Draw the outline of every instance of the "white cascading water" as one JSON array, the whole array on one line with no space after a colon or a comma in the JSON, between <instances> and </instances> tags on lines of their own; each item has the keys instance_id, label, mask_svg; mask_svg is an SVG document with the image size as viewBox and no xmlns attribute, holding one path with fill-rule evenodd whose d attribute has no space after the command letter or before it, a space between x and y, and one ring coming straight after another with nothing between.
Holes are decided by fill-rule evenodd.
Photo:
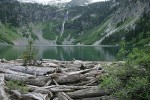
<instances>
[{"instance_id":1,"label":"white cascading water","mask_svg":"<svg viewBox=\"0 0 150 100\"><path fill-rule=\"evenodd\" d=\"M65 29L64 29L66 21L68 21L68 13L70 12L67 11L62 25L61 32L60 32L62 37L63 34Z\"/></svg>"}]
</instances>

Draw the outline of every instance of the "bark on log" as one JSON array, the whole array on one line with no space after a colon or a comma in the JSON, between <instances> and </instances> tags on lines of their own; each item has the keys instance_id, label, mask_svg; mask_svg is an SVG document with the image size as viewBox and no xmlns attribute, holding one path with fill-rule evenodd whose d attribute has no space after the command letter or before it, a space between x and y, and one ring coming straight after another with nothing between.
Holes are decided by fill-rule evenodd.
<instances>
[{"instance_id":1,"label":"bark on log","mask_svg":"<svg viewBox=\"0 0 150 100\"><path fill-rule=\"evenodd\" d=\"M76 83L82 81L87 81L88 80L84 75L78 74L76 75L66 75L60 76L56 78L54 78L56 81L57 82L60 84L74 83Z\"/></svg>"},{"instance_id":2,"label":"bark on log","mask_svg":"<svg viewBox=\"0 0 150 100\"><path fill-rule=\"evenodd\" d=\"M42 75L48 72L54 72L55 70L55 68L43 67L29 66L17 66L14 64L8 65L10 64L4 63L6 64L1 64L1 68L8 69L9 69L13 71L20 72L33 75Z\"/></svg>"},{"instance_id":3,"label":"bark on log","mask_svg":"<svg viewBox=\"0 0 150 100\"><path fill-rule=\"evenodd\" d=\"M92 87L94 88L80 90L68 93L67 92L68 96L69 96L74 99L87 98L93 97L97 97L107 95L107 92L103 90L98 87Z\"/></svg>"},{"instance_id":4,"label":"bark on log","mask_svg":"<svg viewBox=\"0 0 150 100\"><path fill-rule=\"evenodd\" d=\"M49 77L45 77L43 76L35 77L23 76L19 75L21 76L17 75L9 74L4 74L5 79L8 80L16 80L27 84L39 86L43 86L50 80L52 79Z\"/></svg>"},{"instance_id":5,"label":"bark on log","mask_svg":"<svg viewBox=\"0 0 150 100\"><path fill-rule=\"evenodd\" d=\"M69 97L66 93L62 92L58 92L58 94L57 95L60 100L73 100L73 99ZM53 80L56 85L59 86L59 84L54 80Z\"/></svg>"},{"instance_id":6,"label":"bark on log","mask_svg":"<svg viewBox=\"0 0 150 100\"><path fill-rule=\"evenodd\" d=\"M80 74L74 74L60 73L54 73L52 74L51 74L47 77L52 77L50 78L54 79L60 84L74 83L82 81L87 81L88 80L84 75Z\"/></svg>"},{"instance_id":7,"label":"bark on log","mask_svg":"<svg viewBox=\"0 0 150 100\"><path fill-rule=\"evenodd\" d=\"M67 95L63 92L59 92L57 95L59 100L74 100L72 99Z\"/></svg>"},{"instance_id":8,"label":"bark on log","mask_svg":"<svg viewBox=\"0 0 150 100\"><path fill-rule=\"evenodd\" d=\"M74 75L79 74L83 74L87 73L93 69L87 69L85 70L84 70L72 72L66 73L69 75Z\"/></svg>"},{"instance_id":9,"label":"bark on log","mask_svg":"<svg viewBox=\"0 0 150 100\"><path fill-rule=\"evenodd\" d=\"M0 100L8 100L8 97L5 91L5 86L4 75L0 74Z\"/></svg>"},{"instance_id":10,"label":"bark on log","mask_svg":"<svg viewBox=\"0 0 150 100\"><path fill-rule=\"evenodd\" d=\"M50 86L43 87L41 88L48 89L68 89L79 90L84 89L98 87L96 86L74 86L60 85L54 85Z\"/></svg>"},{"instance_id":11,"label":"bark on log","mask_svg":"<svg viewBox=\"0 0 150 100\"><path fill-rule=\"evenodd\" d=\"M5 75L5 79L8 80L17 80L27 84L38 86L45 86L46 83L51 80L51 77L40 76L36 77L32 76L34 77L26 76L25 76L10 74L3 74ZM71 83L78 82L83 80L87 80L86 77L85 77L82 75L66 75L60 76L63 74L59 74L61 75L55 74L59 76L56 77L58 78L55 78L58 83L61 84Z\"/></svg>"},{"instance_id":12,"label":"bark on log","mask_svg":"<svg viewBox=\"0 0 150 100\"><path fill-rule=\"evenodd\" d=\"M93 78L93 76L91 80L90 77L88 81L83 81L75 85L80 86L82 85L89 86L95 85L93 84L98 82L98 79L97 78ZM87 78L88 78L88 77L87 76Z\"/></svg>"},{"instance_id":13,"label":"bark on log","mask_svg":"<svg viewBox=\"0 0 150 100\"><path fill-rule=\"evenodd\" d=\"M0 68L0 72L2 73L11 74L17 75L28 76L34 76L29 74L19 72L13 71L9 69L4 68Z\"/></svg>"},{"instance_id":14,"label":"bark on log","mask_svg":"<svg viewBox=\"0 0 150 100\"><path fill-rule=\"evenodd\" d=\"M103 70L94 70L90 71L90 72L85 74L86 77L94 77L99 76L103 74Z\"/></svg>"},{"instance_id":15,"label":"bark on log","mask_svg":"<svg viewBox=\"0 0 150 100\"><path fill-rule=\"evenodd\" d=\"M48 94L34 93L35 92L32 93L22 94L18 91L16 90L12 90L12 91L19 99L26 100L50 100L49 96L48 95Z\"/></svg>"},{"instance_id":16,"label":"bark on log","mask_svg":"<svg viewBox=\"0 0 150 100\"><path fill-rule=\"evenodd\" d=\"M58 92L72 92L74 90L72 89L67 89L63 88L65 89L55 88L47 88L47 89L43 87L34 86L30 85L27 85L29 89L29 90L33 91L40 90L48 90L55 93Z\"/></svg>"},{"instance_id":17,"label":"bark on log","mask_svg":"<svg viewBox=\"0 0 150 100\"><path fill-rule=\"evenodd\" d=\"M33 91L38 90L50 90L52 92L69 92L77 90L85 89L89 88L93 88L97 86L74 86L60 85L55 85L43 87L34 86L30 85L26 85L30 88L29 89Z\"/></svg>"}]
</instances>

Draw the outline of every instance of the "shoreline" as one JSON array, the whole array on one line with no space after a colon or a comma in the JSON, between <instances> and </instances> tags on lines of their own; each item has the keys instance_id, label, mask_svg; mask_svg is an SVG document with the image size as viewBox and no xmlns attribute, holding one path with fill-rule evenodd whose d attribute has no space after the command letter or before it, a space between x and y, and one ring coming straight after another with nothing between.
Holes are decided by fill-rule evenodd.
<instances>
[{"instance_id":1,"label":"shoreline","mask_svg":"<svg viewBox=\"0 0 150 100\"><path fill-rule=\"evenodd\" d=\"M33 100L41 95L42 96L47 95L46 97L50 99L54 100L56 100L51 98L64 98L64 100L97 100L101 99L102 100L107 100L104 98L113 98L115 97L110 97L106 91L99 87L99 81L100 77L106 74L105 69L104 71L103 66L110 66L115 63L121 63L119 62L113 62L93 61L83 61L79 60L69 61L61 61L49 59L44 59L41 61L37 61L35 65L29 65L23 66L23 62L22 59L12 60L8 61L3 59L0 63L0 75L1 75L5 76L3 77L7 84L9 81L11 84L16 81L20 82L25 85L24 86L30 90L25 93L20 92L17 88L14 93L14 90L9 89L10 92L11 90L11 94L6 92L6 94L10 95L14 94L18 97L25 98L34 98ZM38 93L38 95L34 96L35 93ZM11 98L15 98L16 97L10 96ZM8 85L6 84L6 87L10 87ZM46 98L44 99L41 100L47 100ZM57 94L58 95L53 95L53 94ZM22 88L24 87L19 87ZM71 99L66 99L69 98Z\"/></svg>"}]
</instances>

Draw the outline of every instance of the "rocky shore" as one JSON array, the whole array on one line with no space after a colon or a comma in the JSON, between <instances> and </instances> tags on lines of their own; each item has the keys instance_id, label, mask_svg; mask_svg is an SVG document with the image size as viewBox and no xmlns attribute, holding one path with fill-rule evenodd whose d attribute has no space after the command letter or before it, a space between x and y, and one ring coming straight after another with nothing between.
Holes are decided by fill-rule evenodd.
<instances>
[{"instance_id":1,"label":"rocky shore","mask_svg":"<svg viewBox=\"0 0 150 100\"><path fill-rule=\"evenodd\" d=\"M22 59L12 60L13 61L8 61L4 59L0 59L0 100L116 100L116 98L109 96L109 94L106 90L101 88L99 85L101 83L99 83L101 76L107 74L103 68L103 66L110 66L115 62L110 62L90 61L82 61L78 60L70 61L61 61L46 59L44 59L40 61L36 61L35 65L28 66L23 66L23 62ZM16 81L17 82L18 82L24 86L27 90L25 93L20 90L22 89L10 88L13 84L9 85L8 83L12 82L11 83L15 84ZM20 88L22 88L21 85Z\"/></svg>"}]
</instances>

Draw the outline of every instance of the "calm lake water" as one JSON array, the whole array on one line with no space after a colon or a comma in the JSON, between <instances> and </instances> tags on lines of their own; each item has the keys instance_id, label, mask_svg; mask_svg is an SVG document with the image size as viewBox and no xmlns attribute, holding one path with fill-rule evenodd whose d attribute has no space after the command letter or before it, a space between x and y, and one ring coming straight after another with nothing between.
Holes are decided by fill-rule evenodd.
<instances>
[{"instance_id":1,"label":"calm lake water","mask_svg":"<svg viewBox=\"0 0 150 100\"><path fill-rule=\"evenodd\" d=\"M74 59L86 61L115 61L117 52L118 52L119 48L120 47L114 46L38 46L34 47L36 48L38 52L37 53L37 59L55 59L65 61L73 60ZM25 50L26 46L0 46L0 59L4 58L8 60L11 60L19 58L23 52Z\"/></svg>"}]
</instances>

